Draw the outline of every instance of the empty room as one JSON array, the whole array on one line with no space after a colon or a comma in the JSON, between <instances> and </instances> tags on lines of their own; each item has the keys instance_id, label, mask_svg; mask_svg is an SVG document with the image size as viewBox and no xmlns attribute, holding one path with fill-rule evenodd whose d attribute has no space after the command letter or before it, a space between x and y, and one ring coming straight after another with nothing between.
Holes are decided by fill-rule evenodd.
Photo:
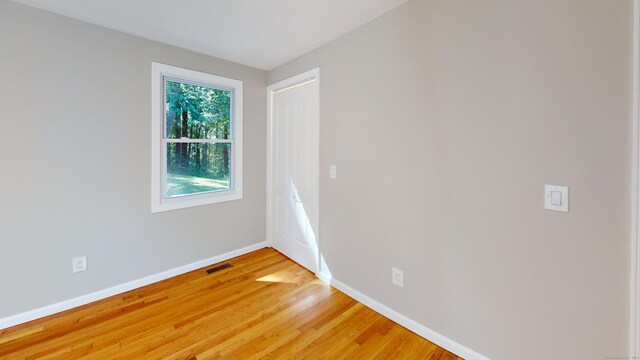
<instances>
[{"instance_id":1,"label":"empty room","mask_svg":"<svg viewBox=\"0 0 640 360\"><path fill-rule=\"evenodd\" d=\"M0 187L0 359L225 359L640 360L640 94L640 0L0 0Z\"/></svg>"}]
</instances>

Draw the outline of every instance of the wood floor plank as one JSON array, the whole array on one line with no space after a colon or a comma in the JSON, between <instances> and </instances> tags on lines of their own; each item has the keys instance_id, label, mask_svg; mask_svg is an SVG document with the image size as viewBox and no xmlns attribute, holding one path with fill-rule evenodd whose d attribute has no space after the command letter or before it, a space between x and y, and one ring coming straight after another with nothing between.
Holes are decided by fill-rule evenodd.
<instances>
[{"instance_id":1,"label":"wood floor plank","mask_svg":"<svg viewBox=\"0 0 640 360\"><path fill-rule=\"evenodd\" d=\"M110 359L178 359L182 360L251 359L421 359L439 360L462 359L413 333L320 281L311 273L273 249L263 249L226 261L233 266L209 275L201 269L45 318L0 331L0 359Z\"/></svg>"}]
</instances>

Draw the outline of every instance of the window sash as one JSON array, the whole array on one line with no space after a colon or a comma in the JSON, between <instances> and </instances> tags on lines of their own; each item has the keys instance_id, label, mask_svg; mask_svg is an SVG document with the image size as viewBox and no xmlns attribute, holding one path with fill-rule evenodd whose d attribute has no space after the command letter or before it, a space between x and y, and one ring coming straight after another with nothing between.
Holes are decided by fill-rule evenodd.
<instances>
[{"instance_id":1,"label":"window sash","mask_svg":"<svg viewBox=\"0 0 640 360\"><path fill-rule=\"evenodd\" d=\"M161 156L162 162L161 185L162 197L164 201L170 201L177 199L191 197L196 197L209 196L212 194L222 194L235 191L235 176L236 172L234 168L236 166L235 162L236 156L235 147L235 143L230 141L226 141L223 143L230 143L230 154L231 152L230 161L229 184L229 189L214 191L210 191L187 194L171 197L167 196L167 173L168 175L167 166L167 146L168 142L164 142L162 146L162 154ZM181 143L179 140L178 142L170 141L173 143ZM181 142L184 143L195 143L193 142Z\"/></svg>"},{"instance_id":2,"label":"window sash","mask_svg":"<svg viewBox=\"0 0 640 360\"><path fill-rule=\"evenodd\" d=\"M163 108L163 124L162 143L163 147L162 164L162 196L165 201L180 198L204 196L212 194L230 192L234 191L234 160L235 154L233 140L235 122L233 113L235 96L234 89L221 86L217 86L205 82L193 81L170 76L163 76L163 101L165 105ZM230 91L230 108L229 131L231 139L202 139L180 138L167 138L167 125L166 120L167 112L166 108L167 90L167 82L169 81L180 84L193 85L217 90ZM167 178L168 174L167 151L167 144L171 143L226 143L231 144L230 175L229 173L230 188L225 190L201 192L169 197L167 194L168 189Z\"/></svg>"},{"instance_id":3,"label":"window sash","mask_svg":"<svg viewBox=\"0 0 640 360\"><path fill-rule=\"evenodd\" d=\"M234 112L235 106L235 89L230 87L220 86L204 82L195 81L168 76L164 75L162 83L163 103L163 108L162 139L171 140L182 140L180 139L171 139L167 137L166 110L167 86L167 81L196 86L205 87L217 90L229 91L231 93L229 107L230 105L229 134L230 139L191 139L194 140L232 140L235 136L235 116Z\"/></svg>"}]
</instances>

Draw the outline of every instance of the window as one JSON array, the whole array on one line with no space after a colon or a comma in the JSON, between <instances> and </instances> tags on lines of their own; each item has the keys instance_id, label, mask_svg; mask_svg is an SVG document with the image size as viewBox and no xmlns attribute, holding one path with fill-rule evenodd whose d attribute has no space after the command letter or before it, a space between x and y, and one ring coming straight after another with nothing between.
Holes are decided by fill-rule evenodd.
<instances>
[{"instance_id":1,"label":"window","mask_svg":"<svg viewBox=\"0 0 640 360\"><path fill-rule=\"evenodd\" d=\"M242 105L243 83L240 81L157 63L152 63L152 212L158 212L240 199L242 198Z\"/></svg>"}]
</instances>

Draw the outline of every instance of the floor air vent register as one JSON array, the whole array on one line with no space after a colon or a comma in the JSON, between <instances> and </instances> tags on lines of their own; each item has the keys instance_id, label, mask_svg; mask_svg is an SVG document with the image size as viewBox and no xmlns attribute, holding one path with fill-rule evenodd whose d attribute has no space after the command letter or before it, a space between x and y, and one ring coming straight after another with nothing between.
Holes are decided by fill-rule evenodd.
<instances>
[{"instance_id":1,"label":"floor air vent register","mask_svg":"<svg viewBox=\"0 0 640 360\"><path fill-rule=\"evenodd\" d=\"M205 272L209 275L216 272L232 267L233 265L229 263L224 263L226 264L219 265L205 270Z\"/></svg>"}]
</instances>

